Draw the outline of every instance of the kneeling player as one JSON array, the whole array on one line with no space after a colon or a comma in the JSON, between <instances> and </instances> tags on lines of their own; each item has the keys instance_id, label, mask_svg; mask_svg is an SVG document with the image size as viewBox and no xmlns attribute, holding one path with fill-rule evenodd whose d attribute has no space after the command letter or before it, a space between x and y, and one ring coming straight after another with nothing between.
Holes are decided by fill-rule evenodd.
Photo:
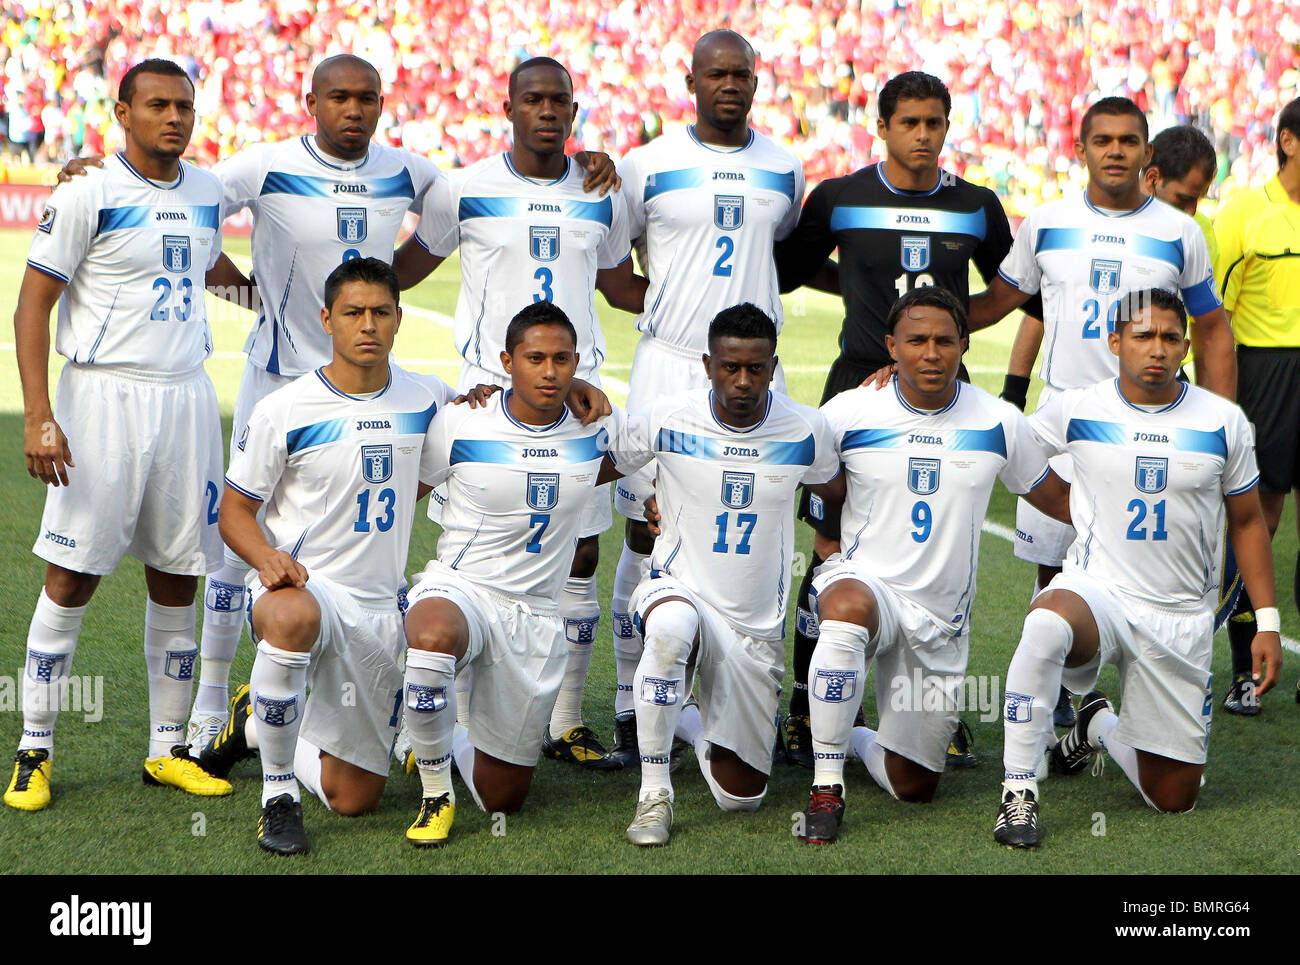
<instances>
[{"instance_id":1,"label":"kneeling player","mask_svg":"<svg viewBox=\"0 0 1300 965\"><path fill-rule=\"evenodd\" d=\"M813 585L821 632L810 666L809 683L815 778L800 840L821 844L836 840L843 815L843 768L850 740L874 781L903 801L928 802L936 791L958 715L958 699L966 669L980 535L995 479L1052 515L1065 518L1068 488L1048 469L1046 452L1016 408L956 378L968 334L964 309L952 294L938 288L922 286L894 303L886 322L887 346L898 367L894 383L881 390L866 386L841 393L823 407L847 471L847 495L842 517L840 558L828 560ZM851 727L871 660L877 660L876 690L879 731Z\"/></svg>"},{"instance_id":2,"label":"kneeling player","mask_svg":"<svg viewBox=\"0 0 1300 965\"><path fill-rule=\"evenodd\" d=\"M1208 745L1212 700L1210 671L1214 613L1206 598L1213 585L1215 545L1226 508L1228 533L1260 624L1252 645L1254 677L1268 665L1259 693L1267 692L1279 676L1281 651L1268 532L1261 515L1251 426L1237 405L1176 379L1186 351L1186 311L1177 296L1155 288L1129 296L1108 345L1119 358L1119 378L1059 395L1032 417L1035 430L1049 445L1072 458L1074 473L1070 502L1076 534L1062 571L1034 601L1005 681L1005 788L993 836L998 843L1029 848L1041 842L1035 772L1050 724L1051 708L1061 682L1077 694L1091 689L1103 664L1117 665L1123 692L1123 711L1117 715L1105 695L1095 690L1084 697L1076 724L1052 751L1054 770L1078 774L1098 748L1107 751L1154 809L1169 812L1190 811L1197 798Z\"/></svg>"}]
</instances>

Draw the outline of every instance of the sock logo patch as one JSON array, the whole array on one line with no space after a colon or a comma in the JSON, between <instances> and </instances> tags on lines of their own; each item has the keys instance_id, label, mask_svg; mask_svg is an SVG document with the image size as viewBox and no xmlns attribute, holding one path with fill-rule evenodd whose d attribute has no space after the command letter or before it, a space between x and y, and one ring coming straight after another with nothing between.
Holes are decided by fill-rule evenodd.
<instances>
[{"instance_id":1,"label":"sock logo patch","mask_svg":"<svg viewBox=\"0 0 1300 965\"><path fill-rule=\"evenodd\" d=\"M419 712L436 712L444 710L448 704L445 685L440 687L408 683L406 690L406 705L408 709Z\"/></svg>"},{"instance_id":2,"label":"sock logo patch","mask_svg":"<svg viewBox=\"0 0 1300 965\"><path fill-rule=\"evenodd\" d=\"M645 677L642 686L641 698L643 702L664 706L670 706L676 704L678 700L678 681L674 680L650 677Z\"/></svg>"},{"instance_id":3,"label":"sock logo patch","mask_svg":"<svg viewBox=\"0 0 1300 965\"><path fill-rule=\"evenodd\" d=\"M812 612L801 607L798 607L796 615L796 629L798 633L810 638L817 638L819 635L819 623L817 618Z\"/></svg>"},{"instance_id":4,"label":"sock logo patch","mask_svg":"<svg viewBox=\"0 0 1300 965\"><path fill-rule=\"evenodd\" d=\"M843 670L817 669L813 684L813 694L815 698L827 702L841 702L854 698L857 693L857 680L858 674L856 670Z\"/></svg>"},{"instance_id":5,"label":"sock logo patch","mask_svg":"<svg viewBox=\"0 0 1300 965\"><path fill-rule=\"evenodd\" d=\"M635 631L632 620L627 613L613 613L613 626L615 635L624 639L630 639L634 637Z\"/></svg>"},{"instance_id":6,"label":"sock logo patch","mask_svg":"<svg viewBox=\"0 0 1300 965\"><path fill-rule=\"evenodd\" d=\"M244 586L211 579L209 579L205 599L205 605L209 610L227 612L235 612L243 609L243 602Z\"/></svg>"},{"instance_id":7,"label":"sock logo patch","mask_svg":"<svg viewBox=\"0 0 1300 965\"><path fill-rule=\"evenodd\" d=\"M566 637L570 643L579 644L593 644L598 620L592 618L585 618L583 619L566 619Z\"/></svg>"},{"instance_id":8,"label":"sock logo patch","mask_svg":"<svg viewBox=\"0 0 1300 965\"><path fill-rule=\"evenodd\" d=\"M254 711L259 719L271 726L285 726L294 722L299 716L296 696L285 699L270 698L258 695L256 699Z\"/></svg>"},{"instance_id":9,"label":"sock logo patch","mask_svg":"<svg viewBox=\"0 0 1300 965\"><path fill-rule=\"evenodd\" d=\"M1006 723L1026 723L1030 721L1032 713L1033 696L1021 694L1014 692L1006 691L1004 699L1004 719Z\"/></svg>"},{"instance_id":10,"label":"sock logo patch","mask_svg":"<svg viewBox=\"0 0 1300 965\"><path fill-rule=\"evenodd\" d=\"M198 649L192 649L183 651L167 651L164 673L167 677L182 681L193 679L194 663L198 656Z\"/></svg>"},{"instance_id":11,"label":"sock logo patch","mask_svg":"<svg viewBox=\"0 0 1300 965\"><path fill-rule=\"evenodd\" d=\"M27 658L27 676L35 681L44 682L50 682L56 677L61 677L64 673L64 666L67 660L68 654L54 654L36 651L28 649Z\"/></svg>"}]
</instances>

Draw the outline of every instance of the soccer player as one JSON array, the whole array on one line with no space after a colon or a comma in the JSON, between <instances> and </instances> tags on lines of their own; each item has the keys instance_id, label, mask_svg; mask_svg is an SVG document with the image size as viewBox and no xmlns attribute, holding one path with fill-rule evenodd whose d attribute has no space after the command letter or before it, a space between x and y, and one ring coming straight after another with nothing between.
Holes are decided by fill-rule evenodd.
<instances>
[{"instance_id":1,"label":"soccer player","mask_svg":"<svg viewBox=\"0 0 1300 965\"><path fill-rule=\"evenodd\" d=\"M939 159L948 129L952 97L937 76L911 70L889 79L879 91L877 133L885 145L885 159L847 176L825 180L810 192L794 232L775 248L783 292L811 282L832 251L839 248L838 279L846 307L838 356L828 373L821 404L892 363L886 347L885 321L895 300L916 286L935 285L954 293L964 303L968 298L971 263L988 282L1012 246L1012 232L1001 204L993 191L969 183L940 168ZM808 598L815 570L838 549L840 522L837 510L809 492L801 500L799 516L814 528L814 555L799 589L794 654L794 687L784 731L788 761L813 768L807 686L808 665L818 634ZM954 764L975 764L963 728L954 733Z\"/></svg>"},{"instance_id":2,"label":"soccer player","mask_svg":"<svg viewBox=\"0 0 1300 965\"><path fill-rule=\"evenodd\" d=\"M1258 433L1256 451L1261 475L1260 499L1270 535L1276 533L1288 490L1300 490L1300 416L1295 400L1300 392L1300 258L1300 117L1299 98L1284 106L1278 118L1276 141L1279 171L1267 184L1235 194L1218 213L1214 223L1220 251L1215 265L1224 303L1231 316L1241 374L1240 404ZM1249 691L1253 684L1248 648L1256 628L1250 595L1242 592L1229 624L1234 677L1224 708L1237 713L1259 712L1259 703ZM1300 607L1300 556L1292 592Z\"/></svg>"},{"instance_id":3,"label":"soccer player","mask_svg":"<svg viewBox=\"0 0 1300 965\"><path fill-rule=\"evenodd\" d=\"M1056 450L1069 453L1074 474L1069 506L1077 534L1060 573L1033 603L1006 677L1004 714L1006 775L994 835L998 844L1035 847L1042 839L1035 771L1043 751L1044 710L1054 700L1063 679L1072 692L1090 691L1103 664L1118 666L1124 701L1118 716L1106 696L1094 690L1083 698L1076 724L1051 752L1056 771L1077 775L1097 750L1105 749L1152 807L1165 812L1189 811L1196 802L1210 735L1213 607L1205 598L1213 586L1215 546L1224 518L1247 589L1258 602L1259 631L1253 643L1253 670L1263 694L1276 682L1282 660L1268 531L1260 509L1252 429L1241 410L1227 400L1176 379L1186 348L1186 310L1177 295L1155 287L1128 295L1122 302L1106 343L1119 360L1119 376L1053 397L1033 416L1034 431Z\"/></svg>"},{"instance_id":4,"label":"soccer player","mask_svg":"<svg viewBox=\"0 0 1300 965\"><path fill-rule=\"evenodd\" d=\"M850 742L875 782L900 801L930 802L944 769L968 658L970 613L975 594L980 535L993 485L997 479L1051 515L1066 516L1067 488L1048 468L1046 452L1016 408L956 378L969 339L965 311L955 295L935 285L913 289L896 301L886 321L887 346L899 369L891 387L863 386L840 394L822 407L847 473L847 497L842 512L841 556L824 564L812 587L821 630L809 670L815 772L800 840L824 844L837 839L844 812L844 765ZM879 729L852 726L872 659L877 663L875 683Z\"/></svg>"},{"instance_id":5,"label":"soccer player","mask_svg":"<svg viewBox=\"0 0 1300 965\"><path fill-rule=\"evenodd\" d=\"M643 410L664 394L707 386L707 376L698 361L707 351L708 323L724 308L751 301L781 327L782 311L773 256L773 242L788 235L796 223L804 187L801 163L791 152L748 126L748 118L757 83L754 50L744 38L729 29L703 34L694 47L687 87L696 99L696 123L631 151L620 165L623 196L631 213L631 235L645 238L648 287L636 326L641 333L630 376L628 411ZM655 541L642 517L642 502L652 493L653 463L616 484L615 507L627 520L625 544L617 567L612 598L618 689L615 706L616 757L629 765L636 760L633 679L642 649L629 615L630 600ZM776 391L785 392L784 375L778 364L771 383Z\"/></svg>"},{"instance_id":6,"label":"soccer player","mask_svg":"<svg viewBox=\"0 0 1300 965\"><path fill-rule=\"evenodd\" d=\"M462 276L455 317L454 339L463 359L460 386L505 380L501 351L508 321L525 305L548 301L560 307L578 331L579 378L599 386L599 368L605 357L605 343L593 297L598 288L613 306L639 312L646 282L633 274L626 209L617 195L601 197L586 187L582 168L563 152L578 111L568 70L552 58L540 57L521 62L510 75L505 113L513 128L513 148L456 172L428 196L415 235L405 243L394 261L405 287L418 281L459 247ZM547 756L597 770L620 769L581 717L582 697L600 617L596 575L599 558L599 535L612 525L609 492L602 488L591 493L570 575L559 599L569 654L564 680L544 744ZM438 519L445 494L441 487L432 498L433 519Z\"/></svg>"},{"instance_id":7,"label":"soccer player","mask_svg":"<svg viewBox=\"0 0 1300 965\"><path fill-rule=\"evenodd\" d=\"M818 412L769 389L777 364L774 321L751 303L720 311L711 324L703 364L712 386L668 397L628 422L626 432L611 445L608 462L622 474L658 459L656 498L663 523L651 559L650 577L635 590L632 606L646 644L635 676L636 718L641 764L641 790L627 838L636 845L666 845L672 826L674 796L669 774L671 744L680 725L718 805L725 811L755 811L763 799L771 766L784 659L783 635L794 540L791 506L800 484L824 486L839 476L839 460L825 420ZM688 667L699 667L700 705L685 706L691 690Z\"/></svg>"},{"instance_id":8,"label":"soccer player","mask_svg":"<svg viewBox=\"0 0 1300 965\"><path fill-rule=\"evenodd\" d=\"M566 668L565 626L556 605L572 562L584 512L617 416L582 425L563 406L580 361L575 330L558 304L541 300L520 311L507 326L500 363L511 378L511 390L493 396L484 410L446 409L430 425L421 466L421 482L431 485L448 484L437 557L424 568L408 598L404 713L423 789L421 809L406 836L417 847L434 847L446 844L456 809L450 766L453 757L477 804L486 811L516 812L523 806ZM458 698L468 700L467 728L456 724ZM467 682L458 696L456 678Z\"/></svg>"},{"instance_id":9,"label":"soccer player","mask_svg":"<svg viewBox=\"0 0 1300 965\"><path fill-rule=\"evenodd\" d=\"M15 314L17 356L24 398L24 444L29 474L50 486L34 553L48 562L45 580L29 629L23 695L23 731L5 804L34 811L49 804L54 728L87 606L101 578L130 553L144 564L148 592L144 636L149 695L150 735L143 780L207 795L231 794L229 783L211 778L183 753L185 721L193 686L196 579L216 566L220 555L217 515L221 466L221 430L217 396L202 366L212 347L203 298L204 283L221 250L221 185L209 174L181 160L194 125L194 87L183 70L170 61L151 59L131 67L122 79L114 113L125 134L125 149L85 179L58 188L45 208L33 240ZM47 379L50 311L58 302L56 350L67 358L52 410Z\"/></svg>"}]
</instances>

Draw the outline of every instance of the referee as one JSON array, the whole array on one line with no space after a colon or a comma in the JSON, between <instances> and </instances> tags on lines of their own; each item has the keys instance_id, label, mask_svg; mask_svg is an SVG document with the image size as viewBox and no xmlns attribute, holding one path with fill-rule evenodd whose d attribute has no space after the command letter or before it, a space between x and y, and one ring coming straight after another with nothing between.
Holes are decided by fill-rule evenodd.
<instances>
[{"instance_id":1,"label":"referee","mask_svg":"<svg viewBox=\"0 0 1300 965\"><path fill-rule=\"evenodd\" d=\"M1276 141L1279 171L1267 184L1235 194L1221 209L1214 224L1219 249L1214 267L1225 309L1229 311L1238 353L1238 402L1255 427L1261 503L1270 534L1276 533L1288 489L1300 491L1300 322L1300 101L1300 97L1285 106L1278 117ZM1251 671L1250 643L1257 629L1253 606L1243 589L1228 626L1233 658L1233 683L1225 701L1225 710L1251 716L1259 712ZM1300 557L1293 591L1300 605Z\"/></svg>"}]
</instances>

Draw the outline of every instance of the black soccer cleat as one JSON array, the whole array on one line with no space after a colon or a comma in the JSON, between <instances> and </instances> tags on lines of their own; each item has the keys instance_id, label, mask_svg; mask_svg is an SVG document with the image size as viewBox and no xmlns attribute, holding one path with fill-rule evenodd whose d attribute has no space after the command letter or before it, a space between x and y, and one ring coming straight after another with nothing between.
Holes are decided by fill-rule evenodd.
<instances>
[{"instance_id":1,"label":"black soccer cleat","mask_svg":"<svg viewBox=\"0 0 1300 965\"><path fill-rule=\"evenodd\" d=\"M1235 715L1252 717L1260 714L1261 708L1254 680L1250 673L1235 675L1224 701L1224 710Z\"/></svg>"},{"instance_id":2,"label":"black soccer cleat","mask_svg":"<svg viewBox=\"0 0 1300 965\"><path fill-rule=\"evenodd\" d=\"M789 714L784 721L783 729L785 741L785 755L787 763L813 770L814 765L810 719L808 715Z\"/></svg>"},{"instance_id":3,"label":"black soccer cleat","mask_svg":"<svg viewBox=\"0 0 1300 965\"><path fill-rule=\"evenodd\" d=\"M578 725L571 728L558 738L551 737L549 729L545 732L541 749L543 755L559 761L570 763L591 770L606 772L622 769L622 764L612 759L593 731L585 725Z\"/></svg>"},{"instance_id":4,"label":"black soccer cleat","mask_svg":"<svg viewBox=\"0 0 1300 965\"><path fill-rule=\"evenodd\" d=\"M1094 690L1083 697L1077 713L1077 722L1058 742L1051 752L1051 767L1054 772L1064 775L1075 775L1083 771L1099 748L1088 741L1087 734L1089 725L1094 716L1103 709L1113 711L1113 706L1104 693Z\"/></svg>"},{"instance_id":5,"label":"black soccer cleat","mask_svg":"<svg viewBox=\"0 0 1300 965\"><path fill-rule=\"evenodd\" d=\"M1026 789L1018 792L1007 790L1004 785L1004 792L995 825L994 838L997 843L1008 847L1025 848L1037 847L1041 843L1042 833L1038 818L1038 804L1034 791Z\"/></svg>"},{"instance_id":6,"label":"black soccer cleat","mask_svg":"<svg viewBox=\"0 0 1300 965\"><path fill-rule=\"evenodd\" d=\"M252 712L249 685L241 685L231 700L229 717L224 728L202 749L197 758L198 765L214 777L226 779L237 762L256 755L248 745L245 734L245 726Z\"/></svg>"},{"instance_id":7,"label":"black soccer cleat","mask_svg":"<svg viewBox=\"0 0 1300 965\"><path fill-rule=\"evenodd\" d=\"M1071 696L1068 690L1062 687L1059 694L1058 701L1053 712L1053 723L1056 728L1069 728L1074 726L1077 721L1077 712L1071 700Z\"/></svg>"},{"instance_id":8,"label":"black soccer cleat","mask_svg":"<svg viewBox=\"0 0 1300 965\"><path fill-rule=\"evenodd\" d=\"M301 804L286 793L273 798L264 805L258 824L258 844L263 850L283 856L308 853L308 843L304 828Z\"/></svg>"},{"instance_id":9,"label":"black soccer cleat","mask_svg":"<svg viewBox=\"0 0 1300 965\"><path fill-rule=\"evenodd\" d=\"M945 759L947 766L962 768L969 768L977 766L978 760L973 750L973 735L968 725L959 718L957 726L950 740Z\"/></svg>"},{"instance_id":10,"label":"black soccer cleat","mask_svg":"<svg viewBox=\"0 0 1300 965\"><path fill-rule=\"evenodd\" d=\"M640 767L640 760L635 711L630 710L615 714L613 723L614 729L614 739L613 746L606 755L608 759L618 762L622 768Z\"/></svg>"},{"instance_id":11,"label":"black soccer cleat","mask_svg":"<svg viewBox=\"0 0 1300 965\"><path fill-rule=\"evenodd\" d=\"M808 806L803 815L803 832L797 836L802 842L818 844L832 843L837 840L845 810L842 785L814 786L811 791Z\"/></svg>"}]
</instances>

